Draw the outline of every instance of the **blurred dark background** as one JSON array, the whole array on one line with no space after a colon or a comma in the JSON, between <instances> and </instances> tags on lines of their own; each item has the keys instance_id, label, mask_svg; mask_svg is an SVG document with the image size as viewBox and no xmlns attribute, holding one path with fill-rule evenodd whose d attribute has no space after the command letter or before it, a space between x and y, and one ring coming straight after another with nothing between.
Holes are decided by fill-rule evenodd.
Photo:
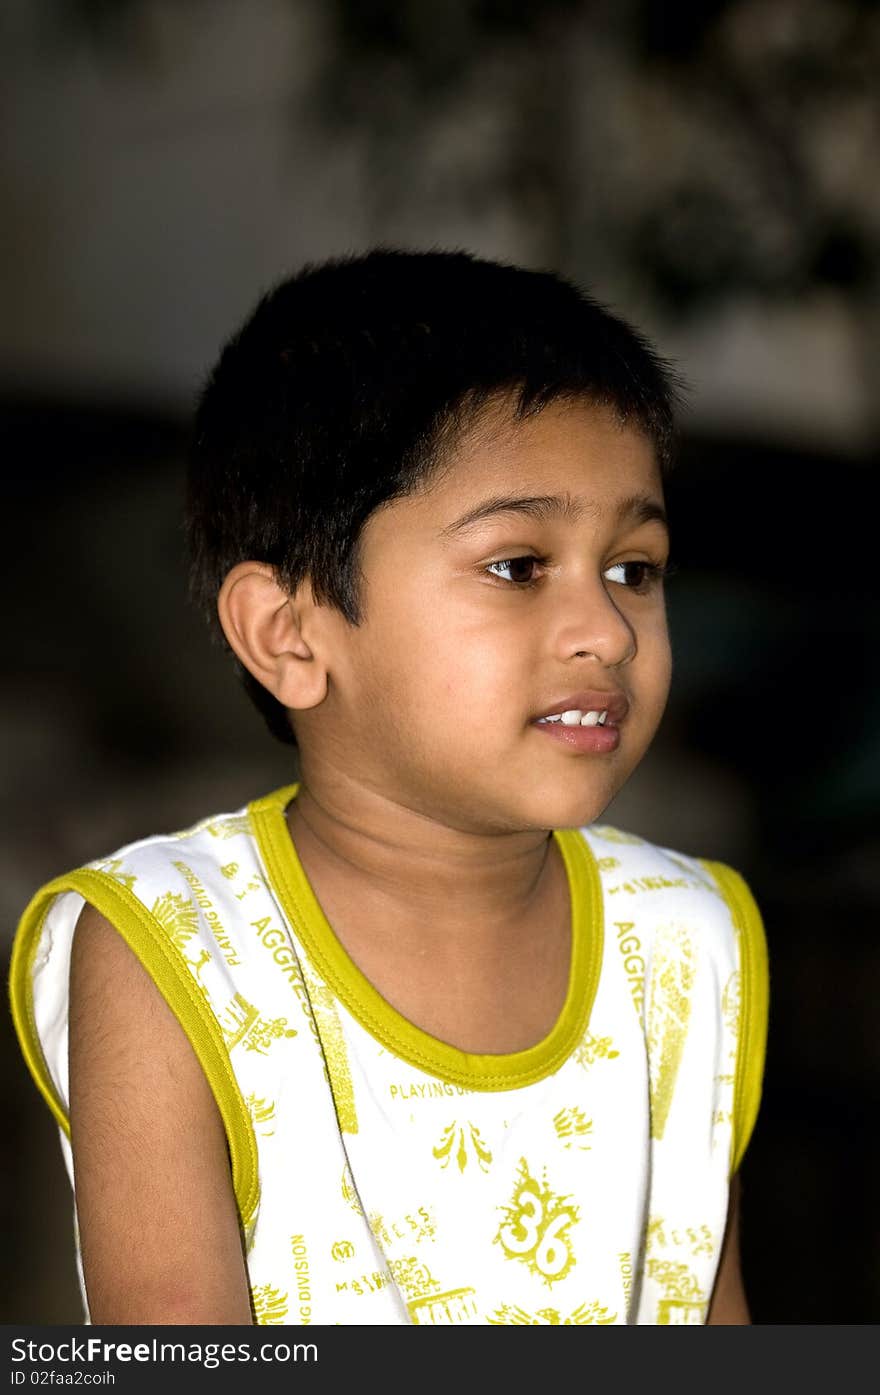
<instances>
[{"instance_id":1,"label":"blurred dark background","mask_svg":"<svg viewBox=\"0 0 880 1395\"><path fill-rule=\"evenodd\" d=\"M772 967L771 1021L763 1108L744 1166L743 1267L756 1323L875 1323L880 1315L880 1027L874 1001L879 976L880 728L876 555L880 297L880 9L854 0L706 0L702 3L416 0L6 0L0 18L2 226L0 356L4 542L2 941L5 961L20 912L42 881L136 838L234 807L298 775L288 753L266 734L186 601L180 520L185 440L194 394L220 346L266 287L307 260L386 243L456 247L563 271L646 330L690 382L678 463L666 486L678 572L667 587L676 668L669 708L651 753L602 818L672 848L732 863L747 877L765 917ZM72 1204L54 1125L27 1074L5 1015L0 1069L5 1110L2 1322L80 1323L73 1258Z\"/></svg>"}]
</instances>

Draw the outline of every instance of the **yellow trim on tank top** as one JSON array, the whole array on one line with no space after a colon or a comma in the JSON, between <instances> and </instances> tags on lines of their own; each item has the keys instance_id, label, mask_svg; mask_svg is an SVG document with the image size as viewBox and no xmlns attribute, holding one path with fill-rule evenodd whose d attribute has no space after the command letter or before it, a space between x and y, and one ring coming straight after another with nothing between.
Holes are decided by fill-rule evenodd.
<instances>
[{"instance_id":1,"label":"yellow trim on tank top","mask_svg":"<svg viewBox=\"0 0 880 1395\"><path fill-rule=\"evenodd\" d=\"M769 976L766 937L762 917L748 885L740 873L723 862L698 859L701 864L713 874L729 907L737 933L741 979L741 991L735 1075L730 1170L731 1177L739 1168L754 1129L760 1105L765 1064L769 1005Z\"/></svg>"},{"instance_id":2,"label":"yellow trim on tank top","mask_svg":"<svg viewBox=\"0 0 880 1395\"><path fill-rule=\"evenodd\" d=\"M259 1197L257 1150L252 1122L239 1088L219 1026L182 959L155 918L129 889L102 871L83 868L50 881L36 893L22 915L13 944L9 980L12 1017L25 1061L35 1082L61 1129L70 1138L70 1119L56 1091L40 1045L33 1009L33 968L46 916L55 897L65 891L78 893L112 923L146 969L186 1033L205 1074L221 1115L228 1141L234 1191L245 1236L253 1225Z\"/></svg>"},{"instance_id":3,"label":"yellow trim on tank top","mask_svg":"<svg viewBox=\"0 0 880 1395\"><path fill-rule=\"evenodd\" d=\"M557 1022L544 1039L528 1049L506 1054L468 1053L424 1032L392 1007L353 962L334 933L312 889L289 832L284 811L300 787L295 782L248 805L254 833L266 870L294 933L301 942L313 966L347 1010L373 1038L402 1059L426 1073L453 1084L480 1091L504 1091L528 1086L553 1073L575 1051L587 1028L598 985L602 961L604 927L603 900L599 873L590 847L576 828L553 831L565 865L571 906L571 961L566 999Z\"/></svg>"}]
</instances>

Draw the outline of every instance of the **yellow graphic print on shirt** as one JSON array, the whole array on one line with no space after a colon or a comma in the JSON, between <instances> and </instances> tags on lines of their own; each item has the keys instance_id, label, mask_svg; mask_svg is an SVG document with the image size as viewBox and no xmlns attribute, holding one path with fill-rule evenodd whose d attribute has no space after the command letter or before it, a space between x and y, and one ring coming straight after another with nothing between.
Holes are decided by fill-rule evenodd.
<instances>
[{"instance_id":1,"label":"yellow graphic print on shirt","mask_svg":"<svg viewBox=\"0 0 880 1395\"><path fill-rule=\"evenodd\" d=\"M254 1092L245 1096L245 1102L254 1127L265 1124L275 1119L275 1105L273 1101L268 1101L263 1097L258 1098ZM274 1129L261 1128L260 1133L265 1137L273 1136Z\"/></svg>"},{"instance_id":2,"label":"yellow graphic print on shirt","mask_svg":"<svg viewBox=\"0 0 880 1395\"><path fill-rule=\"evenodd\" d=\"M600 1305L597 1300L589 1304L582 1304L564 1319L559 1310L548 1307L531 1314L517 1306L504 1305L495 1311L495 1315L488 1317L487 1322L492 1325L608 1325L617 1321L617 1313L609 1314L608 1308Z\"/></svg>"},{"instance_id":3,"label":"yellow graphic print on shirt","mask_svg":"<svg viewBox=\"0 0 880 1395\"><path fill-rule=\"evenodd\" d=\"M721 1005L722 1020L724 1024L727 1045L726 1056L727 1068L715 1077L716 1081L722 1088L720 1093L719 1104L713 1117L714 1124L733 1124L733 1102L741 1000L740 979L740 972L736 969L729 977L722 992ZM720 1140L716 1138L713 1142L713 1146L717 1146Z\"/></svg>"},{"instance_id":4,"label":"yellow graphic print on shirt","mask_svg":"<svg viewBox=\"0 0 880 1395\"><path fill-rule=\"evenodd\" d=\"M191 959L184 955L184 959L190 968L196 981L197 986L205 1000L210 1003L210 997L207 989L201 978L201 973L206 964L211 961L211 955L209 951L203 948L200 951L197 959Z\"/></svg>"},{"instance_id":5,"label":"yellow graphic print on shirt","mask_svg":"<svg viewBox=\"0 0 880 1395\"><path fill-rule=\"evenodd\" d=\"M474 1288L466 1287L442 1291L440 1284L435 1281L427 1266L416 1257L412 1256L405 1259L391 1261L389 1266L394 1279L404 1297L413 1325L450 1325L468 1320L477 1315Z\"/></svg>"},{"instance_id":6,"label":"yellow graphic print on shirt","mask_svg":"<svg viewBox=\"0 0 880 1395\"><path fill-rule=\"evenodd\" d=\"M646 1273L661 1285L664 1291L663 1296L657 1303L657 1325L695 1325L704 1323L707 1306L706 1297L693 1273L683 1264L677 1264L667 1260L649 1259L646 1264Z\"/></svg>"},{"instance_id":7,"label":"yellow graphic print on shirt","mask_svg":"<svg viewBox=\"0 0 880 1395\"><path fill-rule=\"evenodd\" d=\"M591 1145L583 1140L592 1133L593 1124L577 1106L561 1108L553 1118L553 1122L556 1133L565 1148L577 1147L582 1150L591 1150Z\"/></svg>"},{"instance_id":8,"label":"yellow graphic print on shirt","mask_svg":"<svg viewBox=\"0 0 880 1395\"><path fill-rule=\"evenodd\" d=\"M235 897L236 901L242 901L251 893L264 889L267 885L261 873L257 872L252 874L242 890L236 892ZM240 864L234 860L220 866L220 871L224 878L234 883L240 871Z\"/></svg>"},{"instance_id":9,"label":"yellow graphic print on shirt","mask_svg":"<svg viewBox=\"0 0 880 1395\"><path fill-rule=\"evenodd\" d=\"M261 875L257 873L247 882L241 891L236 892L235 899L238 901L242 901L252 893L263 890L266 884Z\"/></svg>"},{"instance_id":10,"label":"yellow graphic print on shirt","mask_svg":"<svg viewBox=\"0 0 880 1395\"><path fill-rule=\"evenodd\" d=\"M740 1009L740 972L735 969L728 979L722 995L722 1014L729 1032L735 1037L737 1033Z\"/></svg>"},{"instance_id":11,"label":"yellow graphic print on shirt","mask_svg":"<svg viewBox=\"0 0 880 1395\"><path fill-rule=\"evenodd\" d=\"M613 1048L613 1043L611 1037L602 1037L598 1038L587 1032L573 1054L576 1061L584 1068L588 1068L600 1059L610 1060L619 1057L619 1052Z\"/></svg>"},{"instance_id":12,"label":"yellow graphic print on shirt","mask_svg":"<svg viewBox=\"0 0 880 1395\"><path fill-rule=\"evenodd\" d=\"M570 1198L554 1194L547 1184L546 1173L543 1186L530 1174L526 1159L521 1157L510 1204L501 1208L506 1216L495 1238L508 1258L523 1262L549 1286L565 1277L576 1263L568 1230L579 1218L579 1211Z\"/></svg>"},{"instance_id":13,"label":"yellow graphic print on shirt","mask_svg":"<svg viewBox=\"0 0 880 1395\"><path fill-rule=\"evenodd\" d=\"M111 858L99 864L99 869L103 874L112 878L131 891L137 878L136 874L128 873L123 870L124 863L122 858Z\"/></svg>"},{"instance_id":14,"label":"yellow graphic print on shirt","mask_svg":"<svg viewBox=\"0 0 880 1395\"><path fill-rule=\"evenodd\" d=\"M343 1168L340 1186L342 1197L355 1213L360 1215L364 1214L349 1165L346 1161Z\"/></svg>"},{"instance_id":15,"label":"yellow graphic print on shirt","mask_svg":"<svg viewBox=\"0 0 880 1395\"><path fill-rule=\"evenodd\" d=\"M683 926L669 925L658 928L650 981L647 1015L647 1034L650 1075L651 1138L662 1140L670 1108L676 1079L684 1048L691 1008L690 996L695 979L695 952L689 933Z\"/></svg>"},{"instance_id":16,"label":"yellow graphic print on shirt","mask_svg":"<svg viewBox=\"0 0 880 1395\"><path fill-rule=\"evenodd\" d=\"M386 1250L402 1239L417 1243L425 1240L434 1240L436 1235L436 1219L432 1208L423 1205L412 1211L387 1219L377 1212L371 1212L368 1219L369 1226L374 1236Z\"/></svg>"},{"instance_id":17,"label":"yellow graphic print on shirt","mask_svg":"<svg viewBox=\"0 0 880 1395\"><path fill-rule=\"evenodd\" d=\"M309 1325L312 1321L312 1288L308 1247L303 1233L295 1233L290 1236L290 1246L296 1289L294 1301L298 1306L298 1315L301 1325Z\"/></svg>"},{"instance_id":18,"label":"yellow graphic print on shirt","mask_svg":"<svg viewBox=\"0 0 880 1395\"><path fill-rule=\"evenodd\" d=\"M304 962L302 966L319 1040L322 1049L341 1133L358 1134L358 1122L353 1085L345 1040L334 997L329 987L316 977Z\"/></svg>"},{"instance_id":19,"label":"yellow graphic print on shirt","mask_svg":"<svg viewBox=\"0 0 880 1395\"><path fill-rule=\"evenodd\" d=\"M704 1224L679 1228L669 1228L664 1218L651 1216L646 1233L648 1254L658 1258L658 1251L661 1257L663 1252L673 1252L683 1250L694 1256L702 1254L710 1255L714 1253L715 1248L710 1227Z\"/></svg>"},{"instance_id":20,"label":"yellow graphic print on shirt","mask_svg":"<svg viewBox=\"0 0 880 1395\"><path fill-rule=\"evenodd\" d=\"M286 1291L282 1291L267 1283L254 1289L252 1294L254 1312L257 1325L283 1325L287 1314L288 1306L288 1295Z\"/></svg>"},{"instance_id":21,"label":"yellow graphic print on shirt","mask_svg":"<svg viewBox=\"0 0 880 1395\"><path fill-rule=\"evenodd\" d=\"M646 1234L646 1274L657 1282L664 1291L658 1302L657 1313L657 1325L686 1324L700 1324L704 1322L707 1309L706 1295L686 1260L690 1256L711 1255L715 1249L710 1228L706 1225L679 1227L672 1227L660 1216L650 1216Z\"/></svg>"},{"instance_id":22,"label":"yellow graphic print on shirt","mask_svg":"<svg viewBox=\"0 0 880 1395\"><path fill-rule=\"evenodd\" d=\"M289 1028L285 1017L269 1020L262 1019L257 1008L248 1002L241 993L236 993L223 1013L217 1016L229 1052L244 1040L245 1049L265 1055L275 1040L297 1036L296 1029Z\"/></svg>"},{"instance_id":23,"label":"yellow graphic print on shirt","mask_svg":"<svg viewBox=\"0 0 880 1395\"><path fill-rule=\"evenodd\" d=\"M156 899L152 907L152 914L166 932L172 943L179 949L183 950L191 937L197 933L199 924L198 909L186 895L168 891Z\"/></svg>"},{"instance_id":24,"label":"yellow graphic print on shirt","mask_svg":"<svg viewBox=\"0 0 880 1395\"><path fill-rule=\"evenodd\" d=\"M646 840L640 836L636 835L605 825L594 825L594 832L607 842L630 845L643 845Z\"/></svg>"},{"instance_id":25,"label":"yellow graphic print on shirt","mask_svg":"<svg viewBox=\"0 0 880 1395\"><path fill-rule=\"evenodd\" d=\"M468 1162L471 1150L482 1172L488 1172L492 1161L492 1154L481 1138L480 1131L475 1125L469 1122L460 1128L455 1120L443 1132L441 1142L432 1149L433 1156L441 1161L441 1167L445 1169L448 1165L450 1158L454 1156L460 1172L464 1172ZM458 1146L453 1155L453 1148L457 1138ZM465 1127L468 1131L467 1144L465 1138Z\"/></svg>"},{"instance_id":26,"label":"yellow graphic print on shirt","mask_svg":"<svg viewBox=\"0 0 880 1395\"><path fill-rule=\"evenodd\" d=\"M252 831L249 815L234 815L216 822L210 822L202 826L213 837L225 840L241 834L248 834Z\"/></svg>"},{"instance_id":27,"label":"yellow graphic print on shirt","mask_svg":"<svg viewBox=\"0 0 880 1395\"><path fill-rule=\"evenodd\" d=\"M356 1277L350 1277L336 1283L336 1292L349 1292L359 1297L369 1295L383 1290L393 1283L393 1279L389 1271L373 1269L372 1271L362 1273Z\"/></svg>"},{"instance_id":28,"label":"yellow graphic print on shirt","mask_svg":"<svg viewBox=\"0 0 880 1395\"><path fill-rule=\"evenodd\" d=\"M643 1022L645 961L641 939L635 933L635 921L618 920L613 922L616 933L616 941L632 999L639 1021Z\"/></svg>"}]
</instances>

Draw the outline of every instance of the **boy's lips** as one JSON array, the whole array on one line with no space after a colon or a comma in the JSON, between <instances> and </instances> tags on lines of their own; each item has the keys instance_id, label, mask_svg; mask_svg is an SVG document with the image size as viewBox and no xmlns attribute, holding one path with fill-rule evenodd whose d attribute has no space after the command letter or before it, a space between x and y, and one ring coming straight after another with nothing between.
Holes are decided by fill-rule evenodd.
<instances>
[{"instance_id":1,"label":"boy's lips","mask_svg":"<svg viewBox=\"0 0 880 1395\"><path fill-rule=\"evenodd\" d=\"M608 690L597 689L579 691L561 698L544 708L530 720L534 723L545 717L573 710L588 711L607 711L606 725L617 725L625 719L629 709L628 699L622 690Z\"/></svg>"},{"instance_id":2,"label":"boy's lips","mask_svg":"<svg viewBox=\"0 0 880 1395\"><path fill-rule=\"evenodd\" d=\"M574 752L604 754L616 750L620 744L619 724L627 715L629 708L628 698L621 690L580 690L558 700L532 719L530 723L552 740ZM582 713L607 711L606 724L585 726L578 724L567 725L560 722L541 722L540 718L576 709Z\"/></svg>"}]
</instances>

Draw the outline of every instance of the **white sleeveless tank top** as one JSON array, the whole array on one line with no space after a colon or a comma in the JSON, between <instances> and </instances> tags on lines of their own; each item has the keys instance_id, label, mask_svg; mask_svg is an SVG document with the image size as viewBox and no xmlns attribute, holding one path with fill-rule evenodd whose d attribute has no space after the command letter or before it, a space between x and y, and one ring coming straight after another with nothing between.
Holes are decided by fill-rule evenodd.
<instances>
[{"instance_id":1,"label":"white sleeveless tank top","mask_svg":"<svg viewBox=\"0 0 880 1395\"><path fill-rule=\"evenodd\" d=\"M602 824L556 831L572 906L572 956L566 1004L548 1037L527 1050L498 1055L469 1054L426 1034L395 1011L360 973L332 932L298 859L283 813L299 786L290 785L233 813L211 817L178 834L146 838L48 883L31 900L16 932L10 980L14 1021L27 1064L57 1121L70 1176L67 1046L68 973L73 927L86 899L113 923L146 968L187 1033L212 1089L226 1129L255 1320L264 1324L703 1324L721 1252L731 1176L740 1163L758 1113L766 1039L768 974L761 916L742 876L722 863L686 856Z\"/></svg>"}]
</instances>

